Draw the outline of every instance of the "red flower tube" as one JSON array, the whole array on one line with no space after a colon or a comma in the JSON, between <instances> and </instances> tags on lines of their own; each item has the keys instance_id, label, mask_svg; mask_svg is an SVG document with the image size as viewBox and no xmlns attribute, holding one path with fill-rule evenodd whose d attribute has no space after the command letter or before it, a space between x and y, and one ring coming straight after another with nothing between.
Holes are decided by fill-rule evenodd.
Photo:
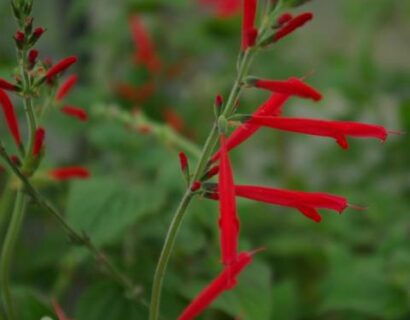
<instances>
[{"instance_id":1,"label":"red flower tube","mask_svg":"<svg viewBox=\"0 0 410 320\"><path fill-rule=\"evenodd\" d=\"M91 174L90 173L87 168L79 167L66 167L64 168L57 168L49 171L48 173L50 177L56 180L61 181L69 180L74 179L84 179L89 178Z\"/></svg>"},{"instance_id":2,"label":"red flower tube","mask_svg":"<svg viewBox=\"0 0 410 320\"><path fill-rule=\"evenodd\" d=\"M232 289L236 284L236 279L246 266L251 263L253 253L247 252L241 252L238 256L235 262L228 266L225 266L223 271L206 287L199 294L183 312L178 318L178 320L190 320L194 319L199 315L215 300L225 291Z\"/></svg>"},{"instance_id":3,"label":"red flower tube","mask_svg":"<svg viewBox=\"0 0 410 320\"><path fill-rule=\"evenodd\" d=\"M73 64L77 62L77 57L73 56L71 56L63 59L53 66L48 70L45 76L49 82L50 81L54 78L54 77L67 69Z\"/></svg>"},{"instance_id":4,"label":"red flower tube","mask_svg":"<svg viewBox=\"0 0 410 320\"><path fill-rule=\"evenodd\" d=\"M254 112L254 116L266 116L270 115L272 116L276 116L280 115L283 106L289 98L289 95L279 94L272 94L271 97ZM234 148L246 140L254 134L258 130L260 126L256 125L250 125L246 122L234 130L230 137L226 141L226 147L228 151ZM220 158L220 150L214 154L211 160L213 162Z\"/></svg>"},{"instance_id":5,"label":"red flower tube","mask_svg":"<svg viewBox=\"0 0 410 320\"><path fill-rule=\"evenodd\" d=\"M348 144L346 136L351 136L359 138L375 138L384 142L387 138L389 132L383 127L379 125L368 124L348 121L332 121L317 119L296 118L276 117L252 117L249 121L249 123L281 130L311 135L334 138L339 145L344 149L348 149Z\"/></svg>"},{"instance_id":6,"label":"red flower tube","mask_svg":"<svg viewBox=\"0 0 410 320\"><path fill-rule=\"evenodd\" d=\"M219 183L218 192L220 197L219 202L220 211L219 224L221 241L222 261L224 265L231 265L237 258L237 252L239 232L240 227L237 215L234 184L231 166L226 147L224 136L221 136L221 155L219 175Z\"/></svg>"},{"instance_id":7,"label":"red flower tube","mask_svg":"<svg viewBox=\"0 0 410 320\"><path fill-rule=\"evenodd\" d=\"M66 105L60 109L62 112L69 116L77 118L82 121L87 121L88 119L88 114L84 109L77 107L69 105Z\"/></svg>"},{"instance_id":8,"label":"red flower tube","mask_svg":"<svg viewBox=\"0 0 410 320\"><path fill-rule=\"evenodd\" d=\"M257 79L252 79L248 80L249 84L257 88L268 90L274 92L279 93L311 99L315 101L318 101L322 99L322 95L317 90L296 78L291 78L284 81L273 80Z\"/></svg>"},{"instance_id":9,"label":"red flower tube","mask_svg":"<svg viewBox=\"0 0 410 320\"><path fill-rule=\"evenodd\" d=\"M161 62L155 51L154 45L152 40L147 30L141 20L138 16L134 15L130 20L130 27L132 34L133 40L137 50L135 57L137 63L144 64L150 72L157 72L161 67Z\"/></svg>"},{"instance_id":10,"label":"red flower tube","mask_svg":"<svg viewBox=\"0 0 410 320\"><path fill-rule=\"evenodd\" d=\"M13 105L9 97L6 92L0 89L0 104L2 108L5 119L8 126L11 134L13 137L17 146L21 146L21 138L20 134L19 127L16 115L14 111Z\"/></svg>"},{"instance_id":11,"label":"red flower tube","mask_svg":"<svg viewBox=\"0 0 410 320\"><path fill-rule=\"evenodd\" d=\"M320 208L333 210L342 213L348 206L347 200L344 198L339 196L326 193L293 191L259 186L239 185L235 185L235 192L236 196L276 205L296 208L303 214L309 218L317 222L321 222L321 217L316 209Z\"/></svg>"},{"instance_id":12,"label":"red flower tube","mask_svg":"<svg viewBox=\"0 0 410 320\"><path fill-rule=\"evenodd\" d=\"M56 101L61 101L70 91L76 83L78 79L77 75L73 74L74 75L69 76L62 84L58 90L56 96Z\"/></svg>"},{"instance_id":13,"label":"red flower tube","mask_svg":"<svg viewBox=\"0 0 410 320\"><path fill-rule=\"evenodd\" d=\"M185 173L187 171L188 167L188 159L185 153L184 152L180 152L179 154L179 158L180 162L181 171Z\"/></svg>"},{"instance_id":14,"label":"red flower tube","mask_svg":"<svg viewBox=\"0 0 410 320\"><path fill-rule=\"evenodd\" d=\"M38 156L41 151L42 150L45 136L45 130L41 127L36 130L34 139L33 154L34 157Z\"/></svg>"},{"instance_id":15,"label":"red flower tube","mask_svg":"<svg viewBox=\"0 0 410 320\"><path fill-rule=\"evenodd\" d=\"M11 83L4 79L0 78L0 89L2 89L10 91L17 91L18 89L19 88L15 85Z\"/></svg>"},{"instance_id":16,"label":"red flower tube","mask_svg":"<svg viewBox=\"0 0 410 320\"><path fill-rule=\"evenodd\" d=\"M305 13L303 13L295 17L291 20L286 23L283 27L276 32L273 38L273 41L276 42L285 37L304 25L306 23L312 19L313 19L313 14L309 12Z\"/></svg>"},{"instance_id":17,"label":"red flower tube","mask_svg":"<svg viewBox=\"0 0 410 320\"><path fill-rule=\"evenodd\" d=\"M252 47L255 43L256 38L258 32L254 25L256 16L257 0L243 0L243 9L242 32L242 50L245 51L248 47Z\"/></svg>"}]
</instances>

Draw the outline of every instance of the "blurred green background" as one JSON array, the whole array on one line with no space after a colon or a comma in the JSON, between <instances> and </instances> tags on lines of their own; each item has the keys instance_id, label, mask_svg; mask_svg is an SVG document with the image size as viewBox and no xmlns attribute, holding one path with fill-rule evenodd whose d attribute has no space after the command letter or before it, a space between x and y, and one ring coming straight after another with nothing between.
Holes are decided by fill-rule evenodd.
<instances>
[{"instance_id":1,"label":"blurred green background","mask_svg":"<svg viewBox=\"0 0 410 320\"><path fill-rule=\"evenodd\" d=\"M44 193L65 212L67 218L77 229L88 232L140 286L142 299L148 301L154 270L172 214L183 193L184 185L178 162L178 147L160 134L141 134L105 111L115 107L129 115L136 106L158 124L170 122L198 147L202 146L213 121L212 103L216 93L228 94L235 76L235 64L240 41L240 15L222 19L192 0L120 0L63 1L37 0L34 9L35 23L48 29L38 45L42 57L50 57L55 61L74 53L81 59L75 70L82 80L66 101L88 109L91 120L84 125L55 112L47 120L47 153L43 170L56 166L80 164L91 168L94 177L86 181L38 185ZM266 248L241 277L237 289L223 295L200 319L290 320L295 319L348 320L410 319L410 144L407 136L391 136L385 144L372 140L351 140L349 151L343 151L331 140L261 129L253 138L231 153L236 182L308 191L325 191L347 196L351 203L367 207L366 211L347 210L343 215L323 211L323 222L317 225L291 209L238 200L241 228L241 249ZM315 0L293 11L314 11L315 20L276 46L259 54L250 73L273 80L309 74L309 82L324 93L325 99L318 104L294 98L285 106L284 115L360 121L382 124L389 129L410 132L410 2L401 0ZM144 304L135 306L121 290L102 276L87 253L70 245L58 225L36 206L30 205L13 267L14 292L24 320L37 320L46 315L53 317L49 300L56 298L72 318L79 320L147 319L147 309ZM220 271L216 204L207 199L195 199L184 222L166 277L162 308L163 319L174 319L202 287ZM130 14L138 14L151 35L165 71L151 76L144 67L133 62L134 48L128 24ZM16 28L7 0L0 1L0 76L9 78L16 64L12 36ZM130 101L117 92L124 83L138 87L154 82L155 94L139 101ZM239 105L242 113L250 113L269 96L264 91L246 90ZM2 206L7 192L4 187L7 176L3 171L0 176ZM4 213L0 218L0 242L9 218ZM7 135L2 121L0 131L2 137Z\"/></svg>"}]
</instances>

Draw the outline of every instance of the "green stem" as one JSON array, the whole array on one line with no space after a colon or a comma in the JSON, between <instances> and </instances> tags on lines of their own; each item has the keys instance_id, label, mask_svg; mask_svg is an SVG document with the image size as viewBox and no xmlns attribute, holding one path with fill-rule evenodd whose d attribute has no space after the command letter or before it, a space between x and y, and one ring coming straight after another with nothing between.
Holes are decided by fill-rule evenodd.
<instances>
[{"instance_id":1,"label":"green stem","mask_svg":"<svg viewBox=\"0 0 410 320\"><path fill-rule=\"evenodd\" d=\"M151 296L150 311L150 320L158 320L160 315L160 303L163 280L170 257L172 253L176 238L187 209L193 197L193 195L188 187L175 213L169 228L161 253L154 276ZM236 101L241 91L243 79L247 73L252 58L255 51L251 49L245 52L240 62L237 76L224 109L223 115L228 115L232 113L235 107ZM217 141L219 134L218 129L215 123L204 145L196 168L191 181L196 181L204 174Z\"/></svg>"},{"instance_id":2,"label":"green stem","mask_svg":"<svg viewBox=\"0 0 410 320\"><path fill-rule=\"evenodd\" d=\"M3 296L3 302L6 313L9 320L15 320L15 310L13 305L13 301L11 296L9 280L10 276L10 270L14 251L17 240L21 227L24 216L25 207L26 203L24 193L20 190L19 190L16 197L15 204L11 220L6 236L2 250L1 256L0 269L0 285Z\"/></svg>"}]
</instances>

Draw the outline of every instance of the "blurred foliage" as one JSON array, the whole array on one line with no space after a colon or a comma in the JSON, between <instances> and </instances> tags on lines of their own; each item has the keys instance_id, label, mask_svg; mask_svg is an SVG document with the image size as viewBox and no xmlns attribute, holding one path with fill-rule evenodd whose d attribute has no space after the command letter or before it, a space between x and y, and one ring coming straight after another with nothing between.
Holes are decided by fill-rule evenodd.
<instances>
[{"instance_id":1,"label":"blurred foliage","mask_svg":"<svg viewBox=\"0 0 410 320\"><path fill-rule=\"evenodd\" d=\"M340 150L332 141L263 130L232 153L236 181L310 191L327 191L347 196L351 202L369 207L363 213L349 209L342 217L324 211L323 223L316 225L293 210L240 200L238 206L242 221L241 249L267 247L241 277L237 289L223 295L201 319L350 320L404 320L410 318L410 160L410 144L407 136L392 137L383 145L373 141L352 141L348 152ZM184 186L175 148L161 144L152 136L136 132L115 121L94 117L86 126L56 114L48 118L47 157L44 168L66 164L84 163L92 169L93 179L60 185L44 185L41 190L64 210L68 220L80 230L89 233L140 286L141 305L135 305L122 291L96 271L90 257L67 242L59 227L37 207L30 206L14 264L13 281L22 319L36 319L51 314L50 299L57 298L69 315L78 320L145 319L153 273L171 216L182 194ZM165 122L164 110L174 110L185 122L183 134L200 145L211 127L213 98L218 93L227 94L233 81L240 34L240 16L224 19L214 18L212 12L189 0L59 1L35 1L35 21L48 29L39 46L42 56L51 56L55 61L66 55L77 54L81 61L77 68L81 81L69 99L91 111L93 105L114 103L129 111L137 106L156 121ZM400 0L315 0L295 9L314 11L316 18L311 24L274 48L260 54L252 69L252 74L279 79L310 74L309 82L321 89L326 98L318 105L293 98L284 111L288 115L381 123L390 129L410 132L410 81L409 58L410 2ZM202 287L220 271L218 252L217 206L208 200L196 198L185 220L166 276L161 319L174 319ZM115 89L118 82L141 86L150 80L147 71L133 62L133 48L127 18L137 12L151 32L165 71L154 76L155 94L144 101L130 102L119 96ZM0 3L0 77L8 77L15 65L11 36L15 27L6 0ZM239 107L249 114L268 96L254 90L245 92ZM7 208L6 175L0 172L1 204ZM3 214L0 219L0 232L9 218Z\"/></svg>"}]
</instances>

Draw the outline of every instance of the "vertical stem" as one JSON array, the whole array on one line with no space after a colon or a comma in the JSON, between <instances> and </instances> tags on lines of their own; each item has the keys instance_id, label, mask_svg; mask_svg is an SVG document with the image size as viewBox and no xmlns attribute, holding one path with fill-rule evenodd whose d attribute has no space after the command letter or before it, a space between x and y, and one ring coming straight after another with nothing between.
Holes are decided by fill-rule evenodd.
<instances>
[{"instance_id":1,"label":"vertical stem","mask_svg":"<svg viewBox=\"0 0 410 320\"><path fill-rule=\"evenodd\" d=\"M11 295L9 281L11 264L14 250L15 246L21 227L24 216L25 207L26 203L25 198L23 191L19 190L17 193L14 209L11 220L5 239L1 255L0 270L0 286L3 296L3 301L7 316L9 320L13 320L17 318L15 318L15 312Z\"/></svg>"},{"instance_id":2,"label":"vertical stem","mask_svg":"<svg viewBox=\"0 0 410 320\"><path fill-rule=\"evenodd\" d=\"M176 238L187 209L193 197L194 196L188 187L175 213L169 228L165 241L157 266L154 277L151 296L150 311L150 320L158 320L160 315L160 303L163 280L170 257L172 253ZM223 115L228 115L234 111L236 100L240 93L243 79L247 73L251 61L253 56L254 50L250 49L245 52L240 62L237 77L229 95L229 97L224 110ZM205 172L206 168L215 146L218 138L218 129L216 124L214 124L204 146L196 168L191 181L197 181Z\"/></svg>"}]
</instances>

